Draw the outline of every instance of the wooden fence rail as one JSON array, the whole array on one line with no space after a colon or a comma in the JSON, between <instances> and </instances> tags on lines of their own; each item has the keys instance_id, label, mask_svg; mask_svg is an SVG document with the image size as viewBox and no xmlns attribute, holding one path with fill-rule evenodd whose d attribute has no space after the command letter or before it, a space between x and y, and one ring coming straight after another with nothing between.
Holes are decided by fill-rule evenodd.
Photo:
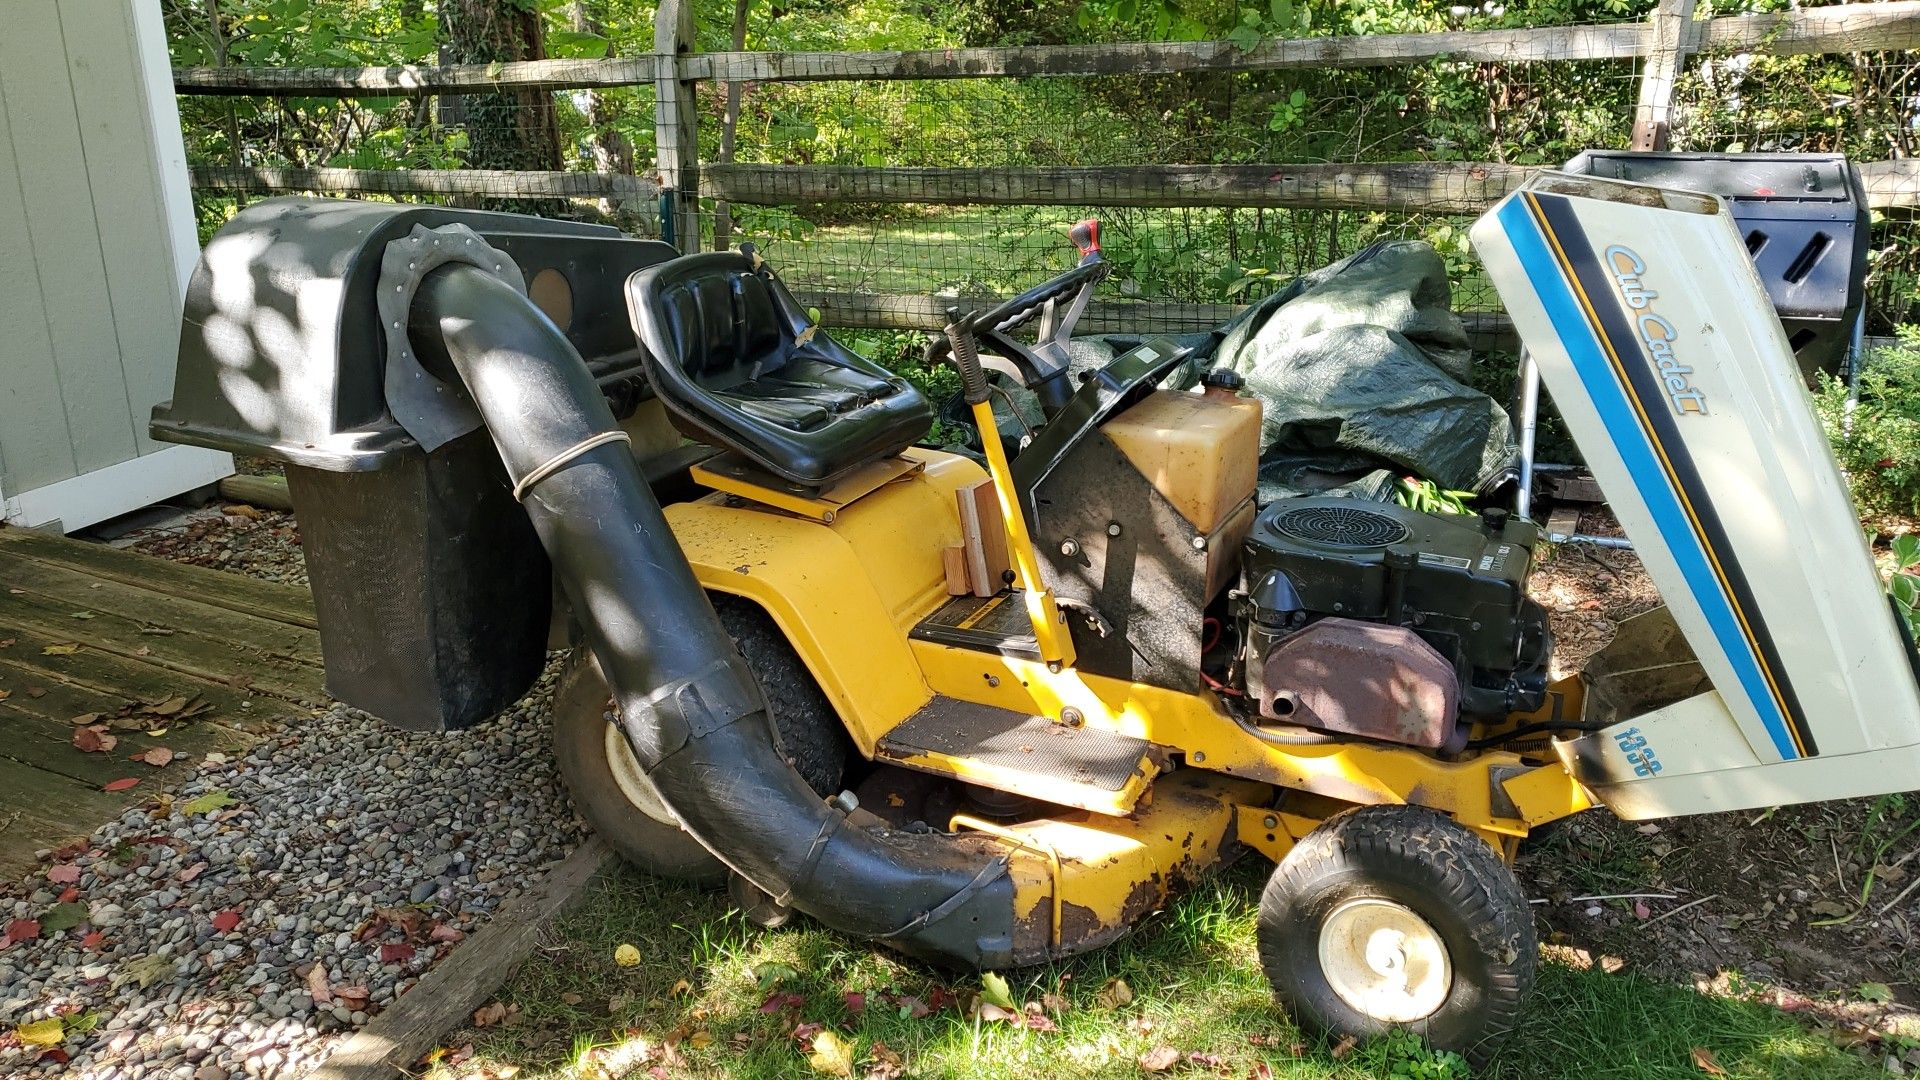
<instances>
[{"instance_id":1,"label":"wooden fence rail","mask_svg":"<svg viewBox=\"0 0 1920 1080\"><path fill-rule=\"evenodd\" d=\"M701 195L742 204L787 205L830 202L1105 207L1263 207L1271 209L1379 209L1410 213L1471 214L1484 210L1539 169L1483 162L1374 164L1286 164L999 169L995 170L703 164L699 182ZM303 191L331 194L439 195L655 200L662 190L656 178L607 173L468 170L373 170L195 166L192 183L200 190L255 193ZM1920 209L1920 159L1902 159L1861 164L1869 205L1878 210Z\"/></svg>"},{"instance_id":2,"label":"wooden fence rail","mask_svg":"<svg viewBox=\"0 0 1920 1080\"><path fill-rule=\"evenodd\" d=\"M622 174L589 172L488 170L473 169L422 170L370 170L327 168L193 166L190 172L194 188L205 191L257 193L310 192L329 194L360 194L568 198L657 199L661 188L653 179Z\"/></svg>"},{"instance_id":3,"label":"wooden fence rail","mask_svg":"<svg viewBox=\"0 0 1920 1080\"><path fill-rule=\"evenodd\" d=\"M819 321L825 326L864 329L938 331L949 322L947 307L983 308L1003 298L990 296L933 296L851 292L795 288L794 295L801 303L819 312ZM1145 335L1202 332L1218 327L1243 310L1243 305L1191 303L1164 301L1097 301L1089 304L1077 328L1077 333ZM1501 312L1457 312L1475 349L1511 348L1513 344L1511 319Z\"/></svg>"},{"instance_id":4,"label":"wooden fence rail","mask_svg":"<svg viewBox=\"0 0 1920 1080\"><path fill-rule=\"evenodd\" d=\"M1659 32L1647 22L1520 29L1306 38L1273 38L1245 50L1224 41L941 49L882 52L757 52L691 53L675 58L678 80L757 81L912 80L1022 76L1144 75L1197 71L1247 71L1297 68L1389 66L1437 58L1465 62L1583 61L1640 58L1660 48ZM528 61L442 67L328 68L183 67L175 70L176 89L184 95L389 96L522 89L560 89L653 85L665 58L645 55L620 58ZM1717 17L1696 23L1688 45L1699 52L1763 49L1777 55L1920 48L1920 0L1891 0L1766 14Z\"/></svg>"}]
</instances>

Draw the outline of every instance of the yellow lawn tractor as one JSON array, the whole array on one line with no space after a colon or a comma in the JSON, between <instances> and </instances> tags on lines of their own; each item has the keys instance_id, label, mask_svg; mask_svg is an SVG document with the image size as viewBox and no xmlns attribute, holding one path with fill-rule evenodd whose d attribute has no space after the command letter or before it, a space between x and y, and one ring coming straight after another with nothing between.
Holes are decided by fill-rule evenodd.
<instances>
[{"instance_id":1,"label":"yellow lawn tractor","mask_svg":"<svg viewBox=\"0 0 1920 1080\"><path fill-rule=\"evenodd\" d=\"M1076 374L1066 345L1106 267L1092 222L1074 229L1079 265L990 311L953 312L945 343L983 440L984 459L924 447L934 411L915 387L824 334L753 250L689 255L596 226L444 208L301 199L256 202L213 237L191 282L174 400L155 411L155 436L282 459L299 512L333 695L410 729L459 728L496 714L532 685L550 648L572 647L554 702L560 760L582 814L630 860L657 873L720 883L764 923L797 912L935 963L992 969L1045 962L1113 942L1195 877L1250 850L1278 864L1260 901L1259 954L1279 1000L1309 1027L1364 1036L1404 1026L1442 1047L1482 1051L1513 1025L1536 970L1534 924L1509 860L1530 831L1601 801L1636 817L1919 787L1920 710L1901 638L1799 385L1792 354L1720 200L1608 180L1550 174L1483 218L1474 239L1548 386L1671 605L1664 654L1598 678L1550 681L1547 617L1525 592L1541 535L1533 522L1494 508L1463 517L1328 497L1255 500L1261 407L1222 369L1191 393L1162 386L1191 357L1162 338ZM1035 393L1047 421L1011 458L990 412L990 365Z\"/></svg>"}]
</instances>

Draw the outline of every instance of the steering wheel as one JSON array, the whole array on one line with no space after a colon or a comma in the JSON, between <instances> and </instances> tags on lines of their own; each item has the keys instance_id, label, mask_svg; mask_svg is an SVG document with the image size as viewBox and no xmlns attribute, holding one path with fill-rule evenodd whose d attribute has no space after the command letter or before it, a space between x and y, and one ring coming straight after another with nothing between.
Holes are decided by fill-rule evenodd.
<instances>
[{"instance_id":1,"label":"steering wheel","mask_svg":"<svg viewBox=\"0 0 1920 1080\"><path fill-rule=\"evenodd\" d=\"M1064 407L1073 390L1066 377L1070 358L1067 344L1097 285L1108 276L1111 268L1100 255L1098 219L1087 219L1073 226L1068 235L1082 256L1078 265L985 311L968 314L958 320L981 341L986 351L1009 360L1026 387L1036 393L1044 415L1050 418ZM1034 343L1029 345L1012 338L1011 333L1037 318L1041 320ZM951 347L943 337L930 344L926 357L929 363L939 360Z\"/></svg>"}]
</instances>

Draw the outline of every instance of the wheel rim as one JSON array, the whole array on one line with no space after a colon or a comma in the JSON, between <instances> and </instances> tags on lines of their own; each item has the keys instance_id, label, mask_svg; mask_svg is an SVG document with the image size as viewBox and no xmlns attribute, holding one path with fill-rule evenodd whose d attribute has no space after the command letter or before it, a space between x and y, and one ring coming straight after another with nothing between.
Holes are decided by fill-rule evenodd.
<instances>
[{"instance_id":1,"label":"wheel rim","mask_svg":"<svg viewBox=\"0 0 1920 1080\"><path fill-rule=\"evenodd\" d=\"M630 804L651 819L660 823L679 827L652 783L646 776L618 724L608 723L605 728L605 752L609 767L617 787Z\"/></svg>"},{"instance_id":2,"label":"wheel rim","mask_svg":"<svg viewBox=\"0 0 1920 1080\"><path fill-rule=\"evenodd\" d=\"M1434 928L1412 909L1386 899L1360 898L1344 902L1331 913L1322 925L1318 945L1319 963L1332 991L1346 1004L1369 1018L1386 1023L1409 1023L1428 1018L1440 1009L1450 993L1452 972L1446 945Z\"/></svg>"}]
</instances>

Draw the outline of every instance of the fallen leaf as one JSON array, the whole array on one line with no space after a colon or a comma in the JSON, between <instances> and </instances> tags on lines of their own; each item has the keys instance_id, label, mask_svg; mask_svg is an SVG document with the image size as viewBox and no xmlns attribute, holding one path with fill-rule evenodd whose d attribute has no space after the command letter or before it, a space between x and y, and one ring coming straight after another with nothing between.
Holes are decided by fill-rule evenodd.
<instances>
[{"instance_id":1,"label":"fallen leaf","mask_svg":"<svg viewBox=\"0 0 1920 1080\"><path fill-rule=\"evenodd\" d=\"M91 950L98 950L105 940L105 931L95 930L84 935L81 941L82 947Z\"/></svg>"},{"instance_id":2,"label":"fallen leaf","mask_svg":"<svg viewBox=\"0 0 1920 1080\"><path fill-rule=\"evenodd\" d=\"M65 1033L62 1021L56 1017L18 1026L14 1031L22 1044L40 1047L56 1047L65 1040Z\"/></svg>"},{"instance_id":3,"label":"fallen leaf","mask_svg":"<svg viewBox=\"0 0 1920 1080\"><path fill-rule=\"evenodd\" d=\"M1097 1008L1109 1010L1125 1006L1133 1000L1133 993L1129 985L1122 979L1113 978L1096 994L1095 1003Z\"/></svg>"},{"instance_id":4,"label":"fallen leaf","mask_svg":"<svg viewBox=\"0 0 1920 1080\"><path fill-rule=\"evenodd\" d=\"M764 1014L771 1014L787 1008L800 1008L805 1002L803 995L776 991L767 995L760 1006L759 1011Z\"/></svg>"},{"instance_id":5,"label":"fallen leaf","mask_svg":"<svg viewBox=\"0 0 1920 1080\"><path fill-rule=\"evenodd\" d=\"M180 871L176 876L176 880L182 883L190 882L199 876L208 867L208 863L202 861L195 863Z\"/></svg>"},{"instance_id":6,"label":"fallen leaf","mask_svg":"<svg viewBox=\"0 0 1920 1080\"><path fill-rule=\"evenodd\" d=\"M365 1008L370 998L370 991L364 986L335 988L333 992L336 1002L352 1011L359 1011Z\"/></svg>"},{"instance_id":7,"label":"fallen leaf","mask_svg":"<svg viewBox=\"0 0 1920 1080\"><path fill-rule=\"evenodd\" d=\"M900 996L895 1002L899 1010L899 1014L902 1019L919 1019L930 1015L932 1011L924 1001L916 996Z\"/></svg>"},{"instance_id":8,"label":"fallen leaf","mask_svg":"<svg viewBox=\"0 0 1920 1080\"><path fill-rule=\"evenodd\" d=\"M864 1080L898 1080L904 1073L904 1062L900 1055L887 1046L883 1041L876 1040L868 1049Z\"/></svg>"},{"instance_id":9,"label":"fallen leaf","mask_svg":"<svg viewBox=\"0 0 1920 1080\"><path fill-rule=\"evenodd\" d=\"M1340 1060L1349 1054L1357 1045L1358 1041L1356 1037L1350 1034L1342 1037L1330 1050L1330 1055L1336 1060Z\"/></svg>"},{"instance_id":10,"label":"fallen leaf","mask_svg":"<svg viewBox=\"0 0 1920 1080\"><path fill-rule=\"evenodd\" d=\"M46 645L42 650L43 655L71 655L77 653L80 648L79 643L65 642Z\"/></svg>"},{"instance_id":11,"label":"fallen leaf","mask_svg":"<svg viewBox=\"0 0 1920 1080\"><path fill-rule=\"evenodd\" d=\"M1857 995L1864 1001L1877 1004L1890 1004L1894 999L1894 995L1892 990L1887 984L1878 982L1869 982L1858 986Z\"/></svg>"},{"instance_id":12,"label":"fallen leaf","mask_svg":"<svg viewBox=\"0 0 1920 1080\"><path fill-rule=\"evenodd\" d=\"M691 996L693 992L693 987L689 980L683 978L679 980L669 989L669 996Z\"/></svg>"},{"instance_id":13,"label":"fallen leaf","mask_svg":"<svg viewBox=\"0 0 1920 1080\"><path fill-rule=\"evenodd\" d=\"M1644 900L1640 899L1635 899L1633 906L1633 912L1636 919L1643 921L1651 918L1651 910Z\"/></svg>"},{"instance_id":14,"label":"fallen leaf","mask_svg":"<svg viewBox=\"0 0 1920 1080\"><path fill-rule=\"evenodd\" d=\"M48 692L44 687L38 686L28 686L25 692L28 698L33 699L38 699L46 696Z\"/></svg>"},{"instance_id":15,"label":"fallen leaf","mask_svg":"<svg viewBox=\"0 0 1920 1080\"><path fill-rule=\"evenodd\" d=\"M848 991L843 993L843 1000L845 1007L848 1011L857 1015L863 1012L866 1006L866 996L863 992Z\"/></svg>"},{"instance_id":16,"label":"fallen leaf","mask_svg":"<svg viewBox=\"0 0 1920 1080\"><path fill-rule=\"evenodd\" d=\"M232 805L236 802L226 791L215 789L188 801L181 806L181 812L186 815L205 814Z\"/></svg>"},{"instance_id":17,"label":"fallen leaf","mask_svg":"<svg viewBox=\"0 0 1920 1080\"><path fill-rule=\"evenodd\" d=\"M58 933L71 929L88 920L89 912L86 905L72 902L62 902L56 904L41 917L40 923L43 933Z\"/></svg>"},{"instance_id":18,"label":"fallen leaf","mask_svg":"<svg viewBox=\"0 0 1920 1080\"><path fill-rule=\"evenodd\" d=\"M158 716L169 717L186 709L190 701L189 697L181 696L175 696L156 703L147 703L145 707L146 711Z\"/></svg>"},{"instance_id":19,"label":"fallen leaf","mask_svg":"<svg viewBox=\"0 0 1920 1080\"><path fill-rule=\"evenodd\" d=\"M223 513L227 515L239 516L253 520L259 520L262 515L260 510L248 504L233 504L223 507Z\"/></svg>"},{"instance_id":20,"label":"fallen leaf","mask_svg":"<svg viewBox=\"0 0 1920 1080\"><path fill-rule=\"evenodd\" d=\"M580 1004L585 1000L583 995L573 992L563 992L560 996L563 1003L576 1006Z\"/></svg>"},{"instance_id":21,"label":"fallen leaf","mask_svg":"<svg viewBox=\"0 0 1920 1080\"><path fill-rule=\"evenodd\" d=\"M103 785L102 791L113 792L124 791L135 786L140 782L138 778L124 778L115 780Z\"/></svg>"},{"instance_id":22,"label":"fallen leaf","mask_svg":"<svg viewBox=\"0 0 1920 1080\"><path fill-rule=\"evenodd\" d=\"M75 884L80 880L81 872L78 866L73 864L59 864L49 867L46 873L47 879L51 882L62 884Z\"/></svg>"},{"instance_id":23,"label":"fallen leaf","mask_svg":"<svg viewBox=\"0 0 1920 1080\"><path fill-rule=\"evenodd\" d=\"M449 924L436 924L430 932L429 937L431 941L440 942L458 942L466 936L465 932Z\"/></svg>"},{"instance_id":24,"label":"fallen leaf","mask_svg":"<svg viewBox=\"0 0 1920 1080\"><path fill-rule=\"evenodd\" d=\"M125 964L113 978L116 986L129 981L136 983L140 988L145 988L162 979L171 976L175 970L175 964L166 957L158 954L150 954Z\"/></svg>"},{"instance_id":25,"label":"fallen leaf","mask_svg":"<svg viewBox=\"0 0 1920 1080\"><path fill-rule=\"evenodd\" d=\"M1712 1051L1703 1047L1693 1047L1690 1053L1693 1064L1709 1076L1722 1076L1727 1075L1725 1070L1718 1062Z\"/></svg>"},{"instance_id":26,"label":"fallen leaf","mask_svg":"<svg viewBox=\"0 0 1920 1080\"><path fill-rule=\"evenodd\" d=\"M9 648L16 644L16 638L5 638L0 640L0 648Z\"/></svg>"},{"instance_id":27,"label":"fallen leaf","mask_svg":"<svg viewBox=\"0 0 1920 1080\"><path fill-rule=\"evenodd\" d=\"M6 925L5 936L9 941L16 942L35 940L40 936L42 927L38 920L24 918L15 918Z\"/></svg>"},{"instance_id":28,"label":"fallen leaf","mask_svg":"<svg viewBox=\"0 0 1920 1080\"><path fill-rule=\"evenodd\" d=\"M1014 1000L1010 989L1004 977L994 972L984 972L981 977L983 1000L996 1006L1017 1011L1019 1007Z\"/></svg>"},{"instance_id":29,"label":"fallen leaf","mask_svg":"<svg viewBox=\"0 0 1920 1080\"><path fill-rule=\"evenodd\" d=\"M382 944L379 949L379 959L382 964L402 963L415 957L416 949L412 944L404 942Z\"/></svg>"},{"instance_id":30,"label":"fallen leaf","mask_svg":"<svg viewBox=\"0 0 1920 1080\"><path fill-rule=\"evenodd\" d=\"M1222 1063L1220 1057L1213 1054L1201 1052L1191 1052L1186 1055L1187 1064L1202 1068L1218 1070Z\"/></svg>"},{"instance_id":31,"label":"fallen leaf","mask_svg":"<svg viewBox=\"0 0 1920 1080\"><path fill-rule=\"evenodd\" d=\"M773 988L785 982L797 980L800 973L794 968L788 965L776 963L767 963L755 966L752 970L760 990L765 991Z\"/></svg>"},{"instance_id":32,"label":"fallen leaf","mask_svg":"<svg viewBox=\"0 0 1920 1080\"><path fill-rule=\"evenodd\" d=\"M154 767L163 767L170 763L175 757L174 751L167 747L157 746L148 749L144 753L133 756L132 760L141 761Z\"/></svg>"},{"instance_id":33,"label":"fallen leaf","mask_svg":"<svg viewBox=\"0 0 1920 1080\"><path fill-rule=\"evenodd\" d=\"M90 620L97 617L95 612L83 610L70 613L70 617L79 620Z\"/></svg>"},{"instance_id":34,"label":"fallen leaf","mask_svg":"<svg viewBox=\"0 0 1920 1080\"><path fill-rule=\"evenodd\" d=\"M71 740L73 746L80 751L90 753L112 751L117 744L117 737L109 733L104 725L95 724L75 730Z\"/></svg>"},{"instance_id":35,"label":"fallen leaf","mask_svg":"<svg viewBox=\"0 0 1920 1080\"><path fill-rule=\"evenodd\" d=\"M1256 1061L1249 1069L1246 1080L1273 1080L1272 1067L1263 1061Z\"/></svg>"},{"instance_id":36,"label":"fallen leaf","mask_svg":"<svg viewBox=\"0 0 1920 1080\"><path fill-rule=\"evenodd\" d=\"M241 913L236 909L225 909L212 916L210 923L215 930L225 933L235 931L241 920Z\"/></svg>"},{"instance_id":37,"label":"fallen leaf","mask_svg":"<svg viewBox=\"0 0 1920 1080\"><path fill-rule=\"evenodd\" d=\"M1138 1063L1141 1070L1150 1073L1164 1072L1173 1068L1180 1061L1180 1052L1172 1046L1162 1044L1154 1047L1139 1056Z\"/></svg>"},{"instance_id":38,"label":"fallen leaf","mask_svg":"<svg viewBox=\"0 0 1920 1080\"><path fill-rule=\"evenodd\" d=\"M830 1030L823 1030L812 1036L812 1051L808 1058L808 1064L814 1072L824 1075L850 1077L852 1073L852 1048L836 1033Z\"/></svg>"},{"instance_id":39,"label":"fallen leaf","mask_svg":"<svg viewBox=\"0 0 1920 1080\"><path fill-rule=\"evenodd\" d=\"M634 967L641 963L641 954L635 946L623 943L617 947L614 953L614 962L621 967Z\"/></svg>"},{"instance_id":40,"label":"fallen leaf","mask_svg":"<svg viewBox=\"0 0 1920 1080\"><path fill-rule=\"evenodd\" d=\"M305 980L311 997L316 1002L322 1004L331 1003L334 997L324 964L316 962L311 966Z\"/></svg>"},{"instance_id":41,"label":"fallen leaf","mask_svg":"<svg viewBox=\"0 0 1920 1080\"><path fill-rule=\"evenodd\" d=\"M0 701L4 701L12 696L12 690L0 689Z\"/></svg>"},{"instance_id":42,"label":"fallen leaf","mask_svg":"<svg viewBox=\"0 0 1920 1080\"><path fill-rule=\"evenodd\" d=\"M1022 1015L1019 1011L988 1002L983 999L979 1005L976 1015L979 1020L990 1023L999 1022L1013 1023L1019 1025L1022 1020Z\"/></svg>"},{"instance_id":43,"label":"fallen leaf","mask_svg":"<svg viewBox=\"0 0 1920 1080\"><path fill-rule=\"evenodd\" d=\"M69 723L76 726L85 726L97 723L100 719L100 714L96 712L90 712L79 714L69 718Z\"/></svg>"},{"instance_id":44,"label":"fallen leaf","mask_svg":"<svg viewBox=\"0 0 1920 1080\"><path fill-rule=\"evenodd\" d=\"M706 1048L713 1043L713 1037L709 1031L702 1029L693 1032L688 1037L686 1041L690 1047L697 1050Z\"/></svg>"},{"instance_id":45,"label":"fallen leaf","mask_svg":"<svg viewBox=\"0 0 1920 1080\"><path fill-rule=\"evenodd\" d=\"M59 895L58 902L63 903L69 903L77 900L80 894L77 886L67 886Z\"/></svg>"},{"instance_id":46,"label":"fallen leaf","mask_svg":"<svg viewBox=\"0 0 1920 1080\"><path fill-rule=\"evenodd\" d=\"M472 1018L474 1026L479 1027L493 1026L504 1022L510 1014L510 1007L505 1003L497 1001L482 1007L474 1012Z\"/></svg>"}]
</instances>

